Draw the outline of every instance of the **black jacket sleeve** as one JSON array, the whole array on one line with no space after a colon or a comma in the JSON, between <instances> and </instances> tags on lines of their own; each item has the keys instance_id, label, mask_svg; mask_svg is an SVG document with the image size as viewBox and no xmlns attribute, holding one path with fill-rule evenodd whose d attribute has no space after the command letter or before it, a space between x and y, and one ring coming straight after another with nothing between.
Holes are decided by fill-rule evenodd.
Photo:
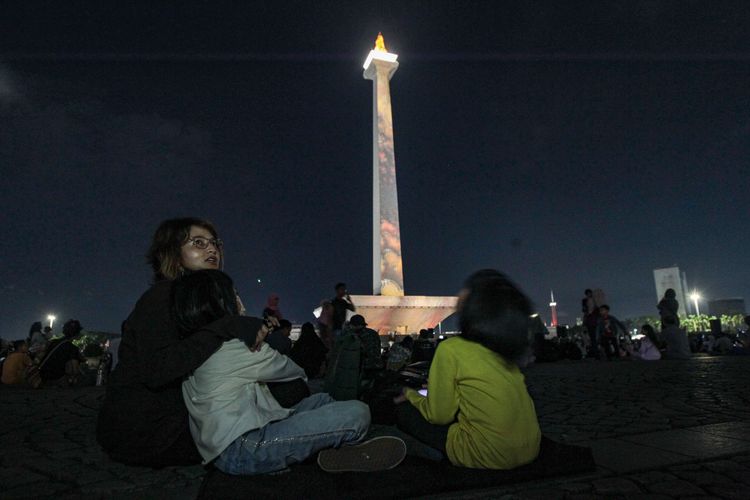
<instances>
[{"instance_id":1,"label":"black jacket sleeve","mask_svg":"<svg viewBox=\"0 0 750 500\"><path fill-rule=\"evenodd\" d=\"M122 342L137 352L136 357L139 361L137 369L141 382L151 389L158 389L181 379L197 368L220 347L223 342L238 337L248 337L252 331L253 338L263 322L256 318L233 316L223 318L212 323L184 339L180 338L176 326L170 317L169 298L169 282L158 283L143 296L126 322L125 333Z\"/></svg>"}]
</instances>

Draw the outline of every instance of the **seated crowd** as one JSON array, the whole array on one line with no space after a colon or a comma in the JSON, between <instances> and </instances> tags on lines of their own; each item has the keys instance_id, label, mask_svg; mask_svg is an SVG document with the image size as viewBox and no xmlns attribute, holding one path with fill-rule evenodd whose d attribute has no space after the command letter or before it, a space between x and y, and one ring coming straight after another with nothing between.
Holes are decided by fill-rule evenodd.
<instances>
[{"instance_id":1,"label":"seated crowd","mask_svg":"<svg viewBox=\"0 0 750 500\"><path fill-rule=\"evenodd\" d=\"M2 383L9 385L20 385L24 384L37 389L43 384L66 385L77 385L81 371L81 365L85 360L78 347L73 344L73 340L81 333L82 327L78 320L71 319L63 325L62 337L50 338L50 329L43 335L40 322L33 323L27 340L20 340L13 343L2 365Z\"/></svg>"},{"instance_id":2,"label":"seated crowd","mask_svg":"<svg viewBox=\"0 0 750 500\"><path fill-rule=\"evenodd\" d=\"M204 220L188 218L164 221L156 231L148 254L155 283L144 293L123 325L118 364L111 374L97 422L97 440L112 458L123 463L153 466L208 463L229 474L273 473L312 459L326 472L385 470L397 466L407 454L403 433L455 466L488 469L511 469L534 461L539 452L541 435L534 407L517 362L528 353L530 303L527 297L499 271L479 271L467 281L458 305L462 335L442 342L437 348L427 331L416 342L408 336L383 355L379 336L355 310L344 284L338 284L328 313L322 305L320 336L310 322L303 325L298 341L292 343L276 297L270 298L262 319L242 315L242 303L230 277L221 271L224 247L213 225ZM420 353L430 358L426 396L410 387L399 388L398 373ZM373 438L369 433L374 414L369 404L382 399L383 380L389 381L388 411L400 430ZM321 381L323 391L309 391L313 378Z\"/></svg>"},{"instance_id":3,"label":"seated crowd","mask_svg":"<svg viewBox=\"0 0 750 500\"><path fill-rule=\"evenodd\" d=\"M147 256L153 272L153 284L140 298L122 326L117 365L111 373L97 423L97 440L112 459L127 464L161 467L170 465L209 464L230 475L272 474L304 461L315 460L327 472L386 470L397 466L407 453L404 435L427 451L419 456L446 461L457 467L507 470L531 463L538 457L542 437L533 401L520 368L547 355L546 331L527 296L502 273L490 269L471 274L460 291L457 307L461 334L436 344L432 330L422 330L417 339L407 336L383 350L378 334L357 311L342 282L336 285L336 297L321 304L318 331L312 323L303 324L297 341L291 341L292 324L282 316L278 295L270 295L261 318L247 316L231 277L223 272L224 247L213 224L199 218L165 220L156 230ZM643 325L638 343L620 337L625 326L602 304L587 334L565 347L580 358L594 352L599 357L650 360L690 358L689 342L675 315L664 315L661 336L649 325ZM2 382L6 384L29 383L29 378L75 384L83 357L71 340L82 331L79 321L65 322L62 338L49 340L38 322L33 325L27 340L14 344L3 365ZM372 438L371 423L394 423L399 430ZM424 370L415 383L402 377L417 362Z\"/></svg>"}]
</instances>

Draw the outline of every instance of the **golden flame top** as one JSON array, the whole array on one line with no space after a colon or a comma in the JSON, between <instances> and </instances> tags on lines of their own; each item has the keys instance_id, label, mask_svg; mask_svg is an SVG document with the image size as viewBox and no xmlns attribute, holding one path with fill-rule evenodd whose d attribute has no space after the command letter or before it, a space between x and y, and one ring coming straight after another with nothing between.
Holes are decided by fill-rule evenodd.
<instances>
[{"instance_id":1,"label":"golden flame top","mask_svg":"<svg viewBox=\"0 0 750 500\"><path fill-rule=\"evenodd\" d=\"M374 50L383 52L387 52L382 34L380 31L376 39Z\"/></svg>"}]
</instances>

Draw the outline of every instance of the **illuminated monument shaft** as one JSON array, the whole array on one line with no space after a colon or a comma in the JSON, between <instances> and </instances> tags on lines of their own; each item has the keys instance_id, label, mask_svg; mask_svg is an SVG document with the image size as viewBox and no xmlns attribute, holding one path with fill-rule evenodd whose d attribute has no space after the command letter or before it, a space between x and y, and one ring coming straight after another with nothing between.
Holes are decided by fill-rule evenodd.
<instances>
[{"instance_id":1,"label":"illuminated monument shaft","mask_svg":"<svg viewBox=\"0 0 750 500\"><path fill-rule=\"evenodd\" d=\"M397 56L386 51L382 35L378 34L375 49L371 51L364 65L364 77L373 81L373 295L404 296L403 270L401 248L392 118L392 113L389 82L398 67Z\"/></svg>"},{"instance_id":2,"label":"illuminated monument shaft","mask_svg":"<svg viewBox=\"0 0 750 500\"><path fill-rule=\"evenodd\" d=\"M455 311L457 297L405 296L404 290L393 135L389 81L398 66L397 55L386 51L382 36L378 34L375 49L370 52L364 65L364 77L373 81L373 295L352 295L358 313L365 317L369 326L382 334L390 332L413 333L423 328L433 327Z\"/></svg>"}]
</instances>

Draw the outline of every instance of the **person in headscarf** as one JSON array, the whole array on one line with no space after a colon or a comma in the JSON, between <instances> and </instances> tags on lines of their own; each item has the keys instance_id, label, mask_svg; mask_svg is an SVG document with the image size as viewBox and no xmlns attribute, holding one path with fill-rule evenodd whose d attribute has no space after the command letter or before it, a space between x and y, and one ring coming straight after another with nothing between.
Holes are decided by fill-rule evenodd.
<instances>
[{"instance_id":1,"label":"person in headscarf","mask_svg":"<svg viewBox=\"0 0 750 500\"><path fill-rule=\"evenodd\" d=\"M289 357L298 365L303 368L306 374L309 379L317 378L321 377L325 370L326 357L328 350L316 333L314 327L311 322L307 322L302 325L300 336L293 346Z\"/></svg>"},{"instance_id":2,"label":"person in headscarf","mask_svg":"<svg viewBox=\"0 0 750 500\"><path fill-rule=\"evenodd\" d=\"M282 313L279 307L280 299L279 295L275 293L271 293L268 297L266 306L263 311L263 318L274 317L280 321L283 319Z\"/></svg>"}]
</instances>

